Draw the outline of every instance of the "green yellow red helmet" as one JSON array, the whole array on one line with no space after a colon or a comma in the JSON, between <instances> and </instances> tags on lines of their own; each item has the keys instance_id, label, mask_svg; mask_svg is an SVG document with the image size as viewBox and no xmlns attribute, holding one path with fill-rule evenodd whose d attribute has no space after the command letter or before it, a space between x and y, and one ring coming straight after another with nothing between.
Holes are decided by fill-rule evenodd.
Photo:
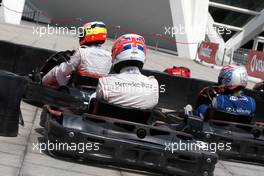
<instances>
[{"instance_id":1,"label":"green yellow red helmet","mask_svg":"<svg viewBox=\"0 0 264 176\"><path fill-rule=\"evenodd\" d=\"M84 24L83 29L82 28L83 32L80 35L79 41L80 45L84 45L103 44L105 41L107 37L107 31L106 27L104 23L99 21L94 21L96 22L92 22Z\"/></svg>"}]
</instances>

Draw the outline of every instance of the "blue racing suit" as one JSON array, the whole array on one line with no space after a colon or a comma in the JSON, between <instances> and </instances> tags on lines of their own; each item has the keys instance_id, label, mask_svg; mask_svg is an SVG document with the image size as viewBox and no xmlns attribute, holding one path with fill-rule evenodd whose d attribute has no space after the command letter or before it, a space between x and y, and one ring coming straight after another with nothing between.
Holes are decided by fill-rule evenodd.
<instances>
[{"instance_id":1,"label":"blue racing suit","mask_svg":"<svg viewBox=\"0 0 264 176\"><path fill-rule=\"evenodd\" d=\"M256 110L256 104L255 100L251 97L243 95L237 96L235 96L231 94L226 94L228 95L219 95L215 97L210 105L203 104L198 107L196 112L199 117L204 118L210 106L213 108L214 108L219 111L228 113L241 116L251 116L255 114Z\"/></svg>"}]
</instances>

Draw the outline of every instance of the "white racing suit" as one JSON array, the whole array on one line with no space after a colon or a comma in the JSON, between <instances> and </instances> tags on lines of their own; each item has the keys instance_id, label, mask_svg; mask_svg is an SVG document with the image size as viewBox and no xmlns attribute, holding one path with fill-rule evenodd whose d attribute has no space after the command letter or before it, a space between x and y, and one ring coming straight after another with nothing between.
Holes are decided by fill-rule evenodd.
<instances>
[{"instance_id":1,"label":"white racing suit","mask_svg":"<svg viewBox=\"0 0 264 176\"><path fill-rule=\"evenodd\" d=\"M100 100L100 99L112 104L128 107L142 109L151 109L158 104L159 94L159 85L157 80L153 76L149 77L142 75L137 67L127 67L122 69L120 74L112 75L100 78L97 88L96 94L96 98Z\"/></svg>"},{"instance_id":2,"label":"white racing suit","mask_svg":"<svg viewBox=\"0 0 264 176\"><path fill-rule=\"evenodd\" d=\"M83 47L77 49L68 62L64 62L60 64L61 65L55 67L50 71L43 77L42 82L45 85L49 85L58 86L65 85L67 84L71 74L75 71L84 71L91 74L96 75L105 75L109 73L112 65L112 62L111 53L105 50L100 46L81 46Z\"/></svg>"}]
</instances>

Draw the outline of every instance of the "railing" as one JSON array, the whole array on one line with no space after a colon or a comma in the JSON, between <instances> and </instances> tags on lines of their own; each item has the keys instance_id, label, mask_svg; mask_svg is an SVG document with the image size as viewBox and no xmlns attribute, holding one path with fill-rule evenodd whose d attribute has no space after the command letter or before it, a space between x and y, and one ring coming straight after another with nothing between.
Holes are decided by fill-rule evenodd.
<instances>
[{"instance_id":1,"label":"railing","mask_svg":"<svg viewBox=\"0 0 264 176\"><path fill-rule=\"evenodd\" d=\"M24 8L22 15L22 19L35 22L37 23L39 22L40 12L29 0L26 0Z\"/></svg>"},{"instance_id":2,"label":"railing","mask_svg":"<svg viewBox=\"0 0 264 176\"><path fill-rule=\"evenodd\" d=\"M246 65L248 60L248 55L249 49L240 48L236 50L235 50L233 54L233 61L237 64L242 65Z\"/></svg>"}]
</instances>

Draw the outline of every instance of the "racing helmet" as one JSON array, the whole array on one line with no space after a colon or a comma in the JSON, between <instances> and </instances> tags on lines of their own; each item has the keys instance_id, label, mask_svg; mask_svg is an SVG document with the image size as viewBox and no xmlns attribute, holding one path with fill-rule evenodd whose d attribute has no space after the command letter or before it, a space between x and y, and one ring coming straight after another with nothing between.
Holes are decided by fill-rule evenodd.
<instances>
[{"instance_id":1,"label":"racing helmet","mask_svg":"<svg viewBox=\"0 0 264 176\"><path fill-rule=\"evenodd\" d=\"M230 64L222 68L218 77L218 81L219 85L222 85L226 87L227 89L232 90L239 88L244 88L247 86L248 76L246 69L242 66L238 66L234 64Z\"/></svg>"},{"instance_id":2,"label":"racing helmet","mask_svg":"<svg viewBox=\"0 0 264 176\"><path fill-rule=\"evenodd\" d=\"M115 42L112 48L112 59L114 71L118 74L122 68L130 66L135 66L139 68L140 70L142 69L146 59L146 47L144 38L142 36L135 34L127 34L120 36Z\"/></svg>"},{"instance_id":3,"label":"racing helmet","mask_svg":"<svg viewBox=\"0 0 264 176\"><path fill-rule=\"evenodd\" d=\"M79 41L80 45L94 45L103 44L105 41L107 37L107 31L106 27L104 23L99 21L94 21L96 22L92 22L84 24L83 29L82 27L82 31L80 34Z\"/></svg>"}]
</instances>

